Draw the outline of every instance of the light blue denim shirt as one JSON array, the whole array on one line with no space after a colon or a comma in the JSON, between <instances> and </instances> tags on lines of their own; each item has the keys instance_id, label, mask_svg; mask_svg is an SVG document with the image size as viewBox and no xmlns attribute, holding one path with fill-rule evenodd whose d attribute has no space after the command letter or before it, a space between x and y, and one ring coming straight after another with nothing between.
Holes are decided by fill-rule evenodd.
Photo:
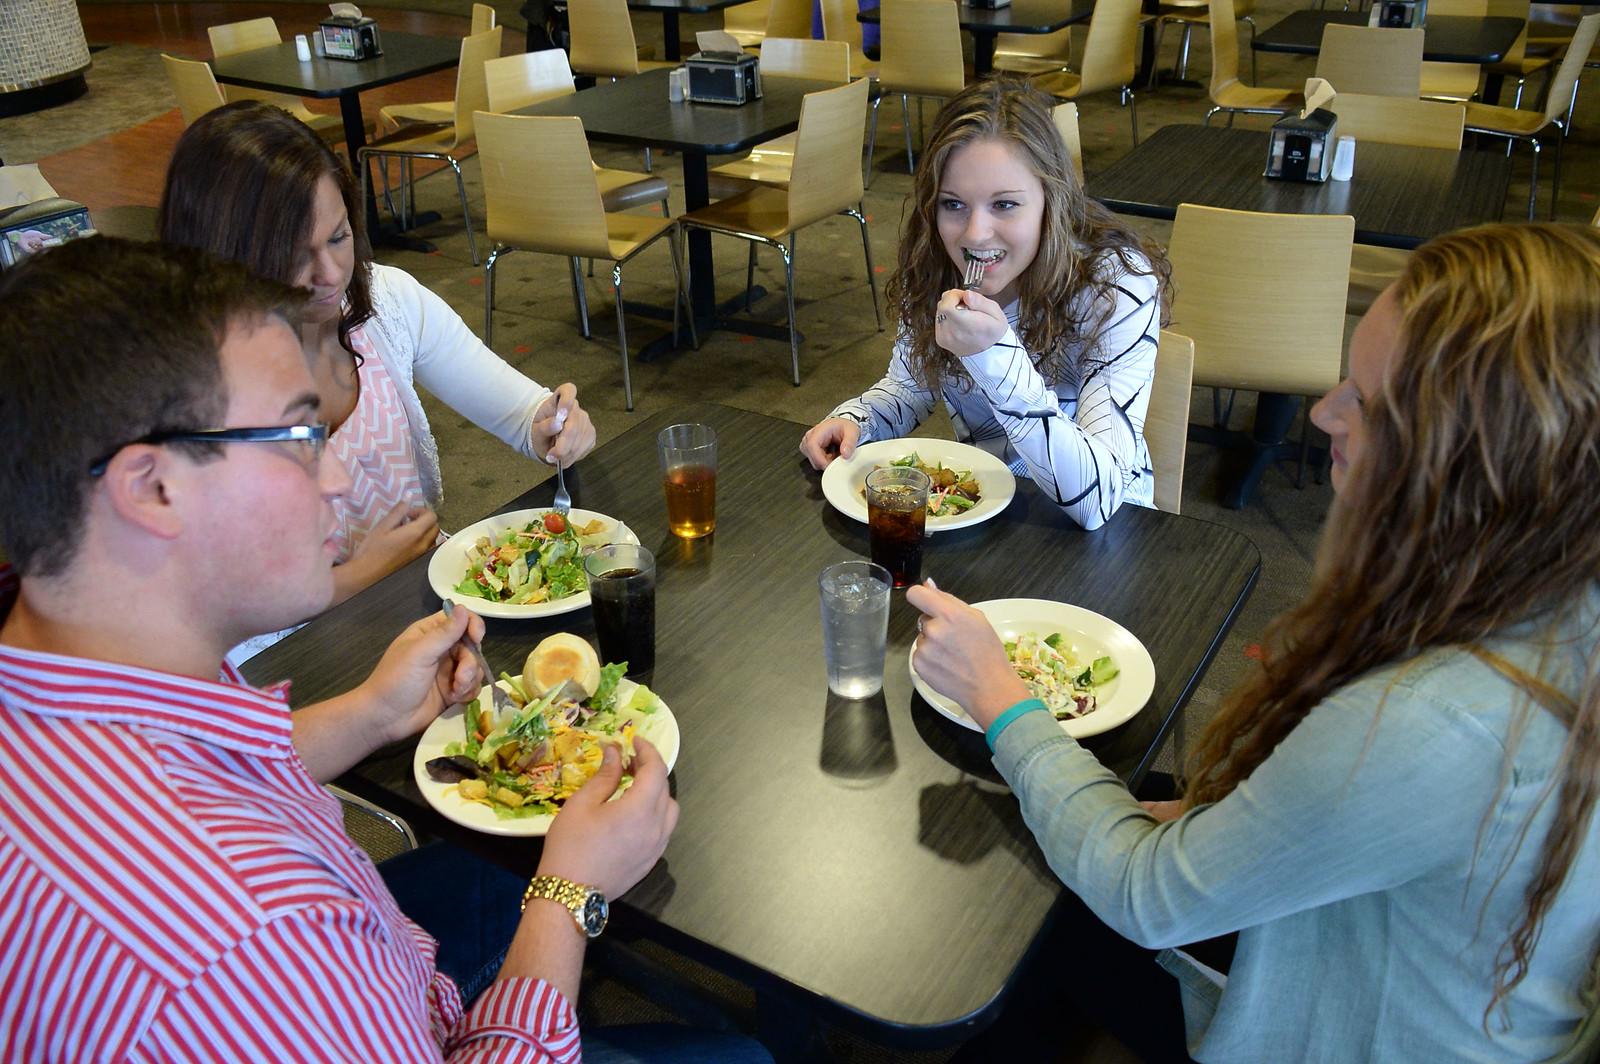
<instances>
[{"instance_id":1,"label":"light blue denim shirt","mask_svg":"<svg viewBox=\"0 0 1600 1064\"><path fill-rule=\"evenodd\" d=\"M1191 1053L1201 1061L1587 1061L1600 1047L1597 983L1600 979L1600 817L1593 817L1563 890L1547 914L1529 974L1505 1001L1506 1030L1495 1015L1484 1029L1498 952L1521 915L1555 803L1546 796L1568 731L1554 716L1529 704L1501 673L1466 651L1452 647L1368 674L1320 703L1229 797L1161 825L1144 812L1120 781L1042 711L1019 714L994 738L994 763L1016 792L1025 818L1058 876L1109 926L1145 948L1169 948L1238 930L1238 949L1224 987L1172 948L1159 960L1182 981ZM1596 646L1600 593L1590 593L1552 641L1536 642L1528 625L1487 648L1574 696Z\"/></svg>"}]
</instances>

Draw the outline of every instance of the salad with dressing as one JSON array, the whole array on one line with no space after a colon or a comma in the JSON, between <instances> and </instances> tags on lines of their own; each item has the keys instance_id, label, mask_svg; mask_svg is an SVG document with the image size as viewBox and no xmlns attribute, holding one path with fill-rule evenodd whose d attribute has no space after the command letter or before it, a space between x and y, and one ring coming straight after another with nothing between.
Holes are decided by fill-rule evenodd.
<instances>
[{"instance_id":1,"label":"salad with dressing","mask_svg":"<svg viewBox=\"0 0 1600 1064\"><path fill-rule=\"evenodd\" d=\"M550 637L536 649L522 678L502 673L498 683L510 696L512 707L498 714L484 697L464 706L462 738L446 745L443 756L428 761L424 768L435 782L453 784L460 799L489 807L500 820L551 815L599 770L605 744L619 745L625 767L632 761L634 731L641 717L657 712L658 696L639 684L624 702L618 689L627 663L600 665L592 649L579 637L564 634ZM621 786L625 788L632 780L625 771Z\"/></svg>"},{"instance_id":2,"label":"salad with dressing","mask_svg":"<svg viewBox=\"0 0 1600 1064\"><path fill-rule=\"evenodd\" d=\"M1034 633L1025 633L1003 644L1014 669L1033 695L1041 701L1058 721L1085 716L1097 708L1097 690L1118 676L1120 671L1110 656L1099 657L1086 665L1079 657L1077 650L1064 633L1056 632L1042 638Z\"/></svg>"},{"instance_id":3,"label":"salad with dressing","mask_svg":"<svg viewBox=\"0 0 1600 1064\"><path fill-rule=\"evenodd\" d=\"M534 604L568 597L586 589L582 558L609 541L611 526L598 519L580 527L553 510L519 528L508 528L495 539L481 535L467 551L468 568L463 579L453 588L459 594L512 605Z\"/></svg>"}]
</instances>

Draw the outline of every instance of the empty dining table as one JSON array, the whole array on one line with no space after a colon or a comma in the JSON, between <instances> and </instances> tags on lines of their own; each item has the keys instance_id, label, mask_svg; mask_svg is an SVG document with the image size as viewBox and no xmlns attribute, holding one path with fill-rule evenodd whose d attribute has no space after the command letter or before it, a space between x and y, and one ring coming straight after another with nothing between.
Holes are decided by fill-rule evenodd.
<instances>
[{"instance_id":1,"label":"empty dining table","mask_svg":"<svg viewBox=\"0 0 1600 1064\"><path fill-rule=\"evenodd\" d=\"M611 907L617 931L656 939L755 988L764 1041L783 1060L816 1060L816 1023L841 1024L884 1044L910 1048L955 1045L991 1023L1008 999L1018 969L1053 918L1064 895L990 760L982 736L947 719L914 692L907 663L918 615L898 593L890 608L883 691L854 702L829 695L824 664L817 575L825 565L867 555L866 527L826 503L819 477L795 451L803 424L721 406L698 403L648 418L595 450L568 478L575 505L624 521L656 557L656 665L648 683L675 715L682 743L672 781L682 815L661 864ZM1085 533L1025 480L1008 505L983 524L935 534L925 547L924 573L967 600L1028 598L1075 604L1120 624L1147 647L1154 669L1154 692L1129 722L1084 743L1133 787L1144 778L1258 577L1261 555L1242 535L1216 524L1126 505L1100 530ZM245 665L252 683L292 678L291 702L302 706L358 683L402 627L440 607L424 557L333 609ZM340 782L422 829L518 872L531 872L540 857L537 841L471 832L434 812L416 784L413 740L367 760ZM668 529L657 462L657 432L675 420L710 423L719 439L715 532L702 540L679 540ZM532 647L556 631L594 638L590 609L538 620L489 620L482 648L492 668L517 673ZM553 479L507 507L549 507Z\"/></svg>"},{"instance_id":2,"label":"empty dining table","mask_svg":"<svg viewBox=\"0 0 1600 1064\"><path fill-rule=\"evenodd\" d=\"M1360 141L1356 147L1354 175L1350 181L1302 182L1269 179L1264 175L1270 135L1265 131L1174 124L1158 130L1112 164L1086 176L1088 194L1115 212L1171 220L1181 203L1263 212L1349 214L1355 218L1355 242L1397 248L1413 248L1433 237L1462 227L1500 219L1503 211L1512 163L1501 151L1456 151Z\"/></svg>"},{"instance_id":3,"label":"empty dining table","mask_svg":"<svg viewBox=\"0 0 1600 1064\"><path fill-rule=\"evenodd\" d=\"M1030 35L1041 35L1054 32L1067 26L1087 21L1093 14L1093 0L1012 0L1011 4L996 8L985 8L966 3L957 3L959 27L974 37L974 75L979 78L992 71L998 35L1004 33ZM863 24L878 25L881 20L879 7L861 9L856 18Z\"/></svg>"},{"instance_id":4,"label":"empty dining table","mask_svg":"<svg viewBox=\"0 0 1600 1064\"><path fill-rule=\"evenodd\" d=\"M1511 49L1525 24L1523 18L1429 15L1424 22L1424 61L1484 64L1498 62ZM1316 56L1320 52L1323 30L1329 25L1367 26L1370 18L1368 12L1356 12L1304 9L1294 11L1253 37L1252 47L1258 51Z\"/></svg>"}]
</instances>

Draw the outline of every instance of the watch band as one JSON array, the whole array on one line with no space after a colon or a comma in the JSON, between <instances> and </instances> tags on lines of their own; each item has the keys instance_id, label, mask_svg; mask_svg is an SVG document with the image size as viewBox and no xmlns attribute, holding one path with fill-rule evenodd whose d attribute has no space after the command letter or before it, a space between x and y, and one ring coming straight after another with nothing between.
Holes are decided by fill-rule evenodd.
<instances>
[{"instance_id":1,"label":"watch band","mask_svg":"<svg viewBox=\"0 0 1600 1064\"><path fill-rule=\"evenodd\" d=\"M538 875L530 881L523 895L521 908L524 912L531 899L544 899L557 902L569 910L580 932L591 938L598 936L605 927L609 913L606 897L598 890L554 875Z\"/></svg>"}]
</instances>

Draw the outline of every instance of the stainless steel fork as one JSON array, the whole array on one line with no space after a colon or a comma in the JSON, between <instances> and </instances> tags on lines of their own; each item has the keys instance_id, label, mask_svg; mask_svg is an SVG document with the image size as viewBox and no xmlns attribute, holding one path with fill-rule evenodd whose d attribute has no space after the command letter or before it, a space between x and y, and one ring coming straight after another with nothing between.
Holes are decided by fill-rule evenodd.
<instances>
[{"instance_id":1,"label":"stainless steel fork","mask_svg":"<svg viewBox=\"0 0 1600 1064\"><path fill-rule=\"evenodd\" d=\"M481 645L465 637L463 641L473 653L491 691L492 700L497 718L503 714L514 711L515 707L512 703L509 695L499 684L494 673L490 668L481 650ZM443 611L447 617L453 616L455 604L451 599L445 597L442 601Z\"/></svg>"},{"instance_id":2,"label":"stainless steel fork","mask_svg":"<svg viewBox=\"0 0 1600 1064\"><path fill-rule=\"evenodd\" d=\"M960 287L964 290L975 290L981 286L987 263L977 259L969 259L966 264L963 281Z\"/></svg>"},{"instance_id":3,"label":"stainless steel fork","mask_svg":"<svg viewBox=\"0 0 1600 1064\"><path fill-rule=\"evenodd\" d=\"M558 483L553 502L554 511L564 516L570 512L571 506L571 497L564 483L564 472L560 460L555 460ZM560 410L556 416L556 421L550 445L553 449L556 437L564 426L567 410Z\"/></svg>"}]
</instances>

